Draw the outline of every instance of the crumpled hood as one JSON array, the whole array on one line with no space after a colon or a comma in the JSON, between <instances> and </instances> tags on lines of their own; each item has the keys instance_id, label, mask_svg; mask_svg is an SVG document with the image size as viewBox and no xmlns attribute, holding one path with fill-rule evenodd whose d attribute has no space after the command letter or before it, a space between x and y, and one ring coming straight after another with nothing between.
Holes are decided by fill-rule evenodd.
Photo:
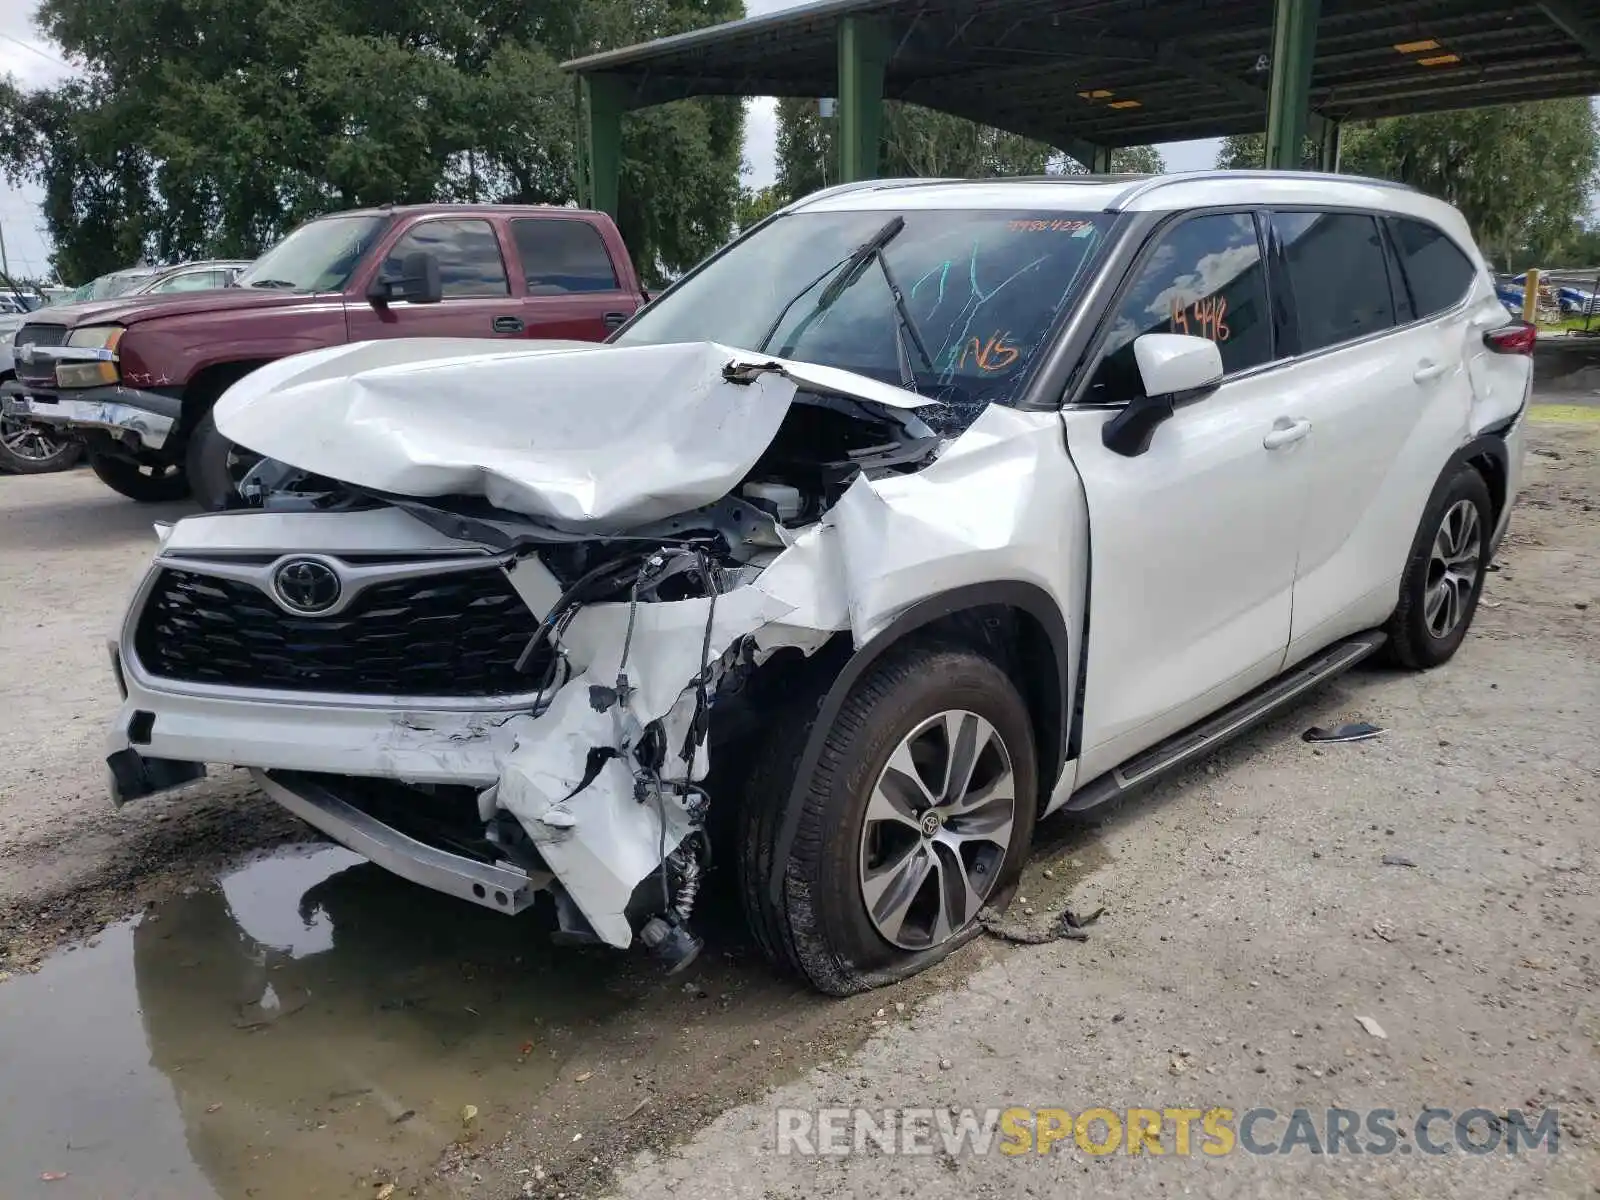
<instances>
[{"instance_id":1,"label":"crumpled hood","mask_svg":"<svg viewBox=\"0 0 1600 1200\"><path fill-rule=\"evenodd\" d=\"M902 389L838 369L779 360L711 343L617 346L559 342L521 343L504 349L473 339L405 339L351 344L289 357L263 367L230 388L215 406L217 426L227 438L258 453L348 484L409 497L482 496L492 505L580 533L651 523L716 501L734 488L769 446L799 388L900 410L936 403Z\"/></svg>"}]
</instances>

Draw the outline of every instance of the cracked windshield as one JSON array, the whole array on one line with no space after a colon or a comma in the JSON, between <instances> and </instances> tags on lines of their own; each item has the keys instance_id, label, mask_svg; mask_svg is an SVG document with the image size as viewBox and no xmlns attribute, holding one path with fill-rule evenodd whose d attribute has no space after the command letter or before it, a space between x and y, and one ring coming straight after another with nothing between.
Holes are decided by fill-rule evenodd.
<instances>
[{"instance_id":1,"label":"cracked windshield","mask_svg":"<svg viewBox=\"0 0 1600 1200\"><path fill-rule=\"evenodd\" d=\"M626 345L704 340L858 372L947 403L929 422L944 433L965 428L988 403L1014 403L1037 350L1075 293L1111 221L1107 215L982 210L885 212L879 211L801 213L780 217L738 244L650 307L618 340Z\"/></svg>"}]
</instances>

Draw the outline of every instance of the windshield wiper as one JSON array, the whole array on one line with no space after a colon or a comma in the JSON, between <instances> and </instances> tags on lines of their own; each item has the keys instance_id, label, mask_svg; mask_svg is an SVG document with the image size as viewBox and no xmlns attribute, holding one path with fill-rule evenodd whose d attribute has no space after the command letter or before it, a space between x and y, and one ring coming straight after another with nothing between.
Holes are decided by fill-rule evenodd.
<instances>
[{"instance_id":1,"label":"windshield wiper","mask_svg":"<svg viewBox=\"0 0 1600 1200\"><path fill-rule=\"evenodd\" d=\"M884 255L885 248L905 227L905 218L898 215L889 220L845 259L826 270L791 299L768 328L757 349L763 352L795 303L831 273L834 277L820 295L815 305L799 323L779 351L781 358L790 356L809 328L827 312L843 293L858 281L872 261L876 260L889 288L895 312L897 360L902 386L915 393L915 377L906 343L909 337L929 373L934 371L932 360L920 331L910 313L902 291Z\"/></svg>"},{"instance_id":2,"label":"windshield wiper","mask_svg":"<svg viewBox=\"0 0 1600 1200\"><path fill-rule=\"evenodd\" d=\"M817 298L814 305L778 350L779 357L788 358L805 334L862 274L871 260L906 227L906 218L895 216L884 222L882 229L855 248L840 266L838 273ZM757 348L764 350L795 303L830 273L835 267L830 267L812 281L786 305Z\"/></svg>"},{"instance_id":3,"label":"windshield wiper","mask_svg":"<svg viewBox=\"0 0 1600 1200\"><path fill-rule=\"evenodd\" d=\"M291 281L272 279L252 281L248 286L255 288L264 288L298 290L298 285Z\"/></svg>"},{"instance_id":4,"label":"windshield wiper","mask_svg":"<svg viewBox=\"0 0 1600 1200\"><path fill-rule=\"evenodd\" d=\"M896 339L897 359L903 388L914 393L918 391L906 344L907 336L915 346L927 372L931 375L937 374L932 360L920 331L910 313L901 289L880 246L871 253L878 263L890 292L896 316Z\"/></svg>"}]
</instances>

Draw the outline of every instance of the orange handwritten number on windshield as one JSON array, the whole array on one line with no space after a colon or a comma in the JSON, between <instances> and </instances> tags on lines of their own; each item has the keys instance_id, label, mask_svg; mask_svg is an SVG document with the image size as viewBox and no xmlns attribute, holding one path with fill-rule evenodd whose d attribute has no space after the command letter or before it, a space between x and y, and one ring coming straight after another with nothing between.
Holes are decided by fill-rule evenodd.
<instances>
[{"instance_id":1,"label":"orange handwritten number on windshield","mask_svg":"<svg viewBox=\"0 0 1600 1200\"><path fill-rule=\"evenodd\" d=\"M1021 354L1016 347L1006 344L1007 332L992 335L986 343L974 336L964 347L957 366L964 369L970 355L980 370L991 373L1003 371L1015 364Z\"/></svg>"},{"instance_id":2,"label":"orange handwritten number on windshield","mask_svg":"<svg viewBox=\"0 0 1600 1200\"><path fill-rule=\"evenodd\" d=\"M1218 294L1194 302L1186 307L1175 299L1171 302L1170 321L1172 332L1186 335L1191 333L1221 343L1228 341L1231 332L1225 320L1227 309L1227 298Z\"/></svg>"}]
</instances>

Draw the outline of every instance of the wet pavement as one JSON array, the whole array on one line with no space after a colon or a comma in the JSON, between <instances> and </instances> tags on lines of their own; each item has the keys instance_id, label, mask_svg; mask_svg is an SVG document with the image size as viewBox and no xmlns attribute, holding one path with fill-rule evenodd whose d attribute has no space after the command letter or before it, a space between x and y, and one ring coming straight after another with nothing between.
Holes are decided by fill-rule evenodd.
<instances>
[{"instance_id":1,"label":"wet pavement","mask_svg":"<svg viewBox=\"0 0 1600 1200\"><path fill-rule=\"evenodd\" d=\"M349 1195L359 1173L423 1164L457 1136L498 1134L523 1097L550 1082L563 1056L559 1047L573 1025L602 1021L624 1003L608 986L617 964L544 946L525 925L408 887L343 849L315 847L263 859L106 931L86 946L51 959L38 974L0 989L0 1060L9 1079L0 1126L0 1196L30 1196L46 1172L69 1172L50 1186L50 1196L197 1197ZM460 1117L468 1103L479 1110L469 1129Z\"/></svg>"},{"instance_id":2,"label":"wet pavement","mask_svg":"<svg viewBox=\"0 0 1600 1200\"><path fill-rule=\"evenodd\" d=\"M764 1084L870 1033L880 996L832 1003L782 979L730 946L738 934L711 929L711 949L682 977L669 979L639 957L554 945L533 920L502 916L408 885L340 847L287 846L151 907L0 989L0 1197L167 1199L352 1196L390 1179L428 1195L482 1195L467 1167L443 1176L431 1170L454 1143L475 1150L507 1138L529 1148L521 1161L550 1163L599 1154L650 1101L680 1116ZM1041 913L1072 871L1055 884L1033 877ZM1072 854L1094 853L1068 836ZM571 1133L586 1131L592 1140L577 1147Z\"/></svg>"}]
</instances>

